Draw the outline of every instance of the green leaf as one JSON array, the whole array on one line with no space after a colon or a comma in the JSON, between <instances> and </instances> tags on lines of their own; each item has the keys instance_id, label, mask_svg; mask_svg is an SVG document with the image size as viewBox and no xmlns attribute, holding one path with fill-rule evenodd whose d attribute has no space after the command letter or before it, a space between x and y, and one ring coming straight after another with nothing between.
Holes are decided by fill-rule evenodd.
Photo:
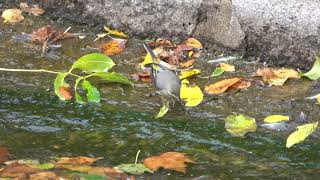
<instances>
[{"instance_id":1,"label":"green leaf","mask_svg":"<svg viewBox=\"0 0 320 180\"><path fill-rule=\"evenodd\" d=\"M303 73L303 76L305 76L312 80L318 80L316 79L320 78L320 57L316 57L316 60L311 70L306 73Z\"/></svg>"},{"instance_id":2,"label":"green leaf","mask_svg":"<svg viewBox=\"0 0 320 180\"><path fill-rule=\"evenodd\" d=\"M87 77L96 76L94 77L99 77L106 81L120 83L129 85L133 86L133 83L124 76L118 73L114 72L95 72L97 73L93 73L87 76Z\"/></svg>"},{"instance_id":3,"label":"green leaf","mask_svg":"<svg viewBox=\"0 0 320 180\"><path fill-rule=\"evenodd\" d=\"M283 121L287 121L289 120L289 116L277 115L273 115L266 117L264 120L264 122L269 123L275 123Z\"/></svg>"},{"instance_id":4,"label":"green leaf","mask_svg":"<svg viewBox=\"0 0 320 180\"><path fill-rule=\"evenodd\" d=\"M225 71L226 70L224 70L220 67L216 67L211 76L212 77L214 77L222 75Z\"/></svg>"},{"instance_id":5,"label":"green leaf","mask_svg":"<svg viewBox=\"0 0 320 180\"><path fill-rule=\"evenodd\" d=\"M88 54L83 56L80 58L75 62L73 64L71 68L71 70L74 69L80 69L89 72L106 72L114 66L115 64L112 60L112 59L105 55L100 53L91 53L93 54Z\"/></svg>"},{"instance_id":6,"label":"green leaf","mask_svg":"<svg viewBox=\"0 0 320 180\"><path fill-rule=\"evenodd\" d=\"M76 80L74 88L75 94L75 98L77 103L82 104L86 103L83 101L81 96L80 95L79 93L78 95L77 88L77 87L80 81L84 79L83 77L78 77Z\"/></svg>"},{"instance_id":7,"label":"green leaf","mask_svg":"<svg viewBox=\"0 0 320 180\"><path fill-rule=\"evenodd\" d=\"M257 127L255 119L253 118L248 117L242 114L236 116L234 115L229 115L225 120L225 127L228 132L235 136L243 137L243 136L249 132L253 132L256 131Z\"/></svg>"},{"instance_id":8,"label":"green leaf","mask_svg":"<svg viewBox=\"0 0 320 180\"><path fill-rule=\"evenodd\" d=\"M155 117L158 118L162 117L168 112L169 108L169 103L163 96L162 98L162 103L163 105L160 110L157 116Z\"/></svg>"},{"instance_id":9,"label":"green leaf","mask_svg":"<svg viewBox=\"0 0 320 180\"><path fill-rule=\"evenodd\" d=\"M148 172L152 173L154 172L149 169L143 164L122 164L117 166L116 167L116 168L123 172L126 172L132 174L139 175L145 173L143 172Z\"/></svg>"},{"instance_id":10,"label":"green leaf","mask_svg":"<svg viewBox=\"0 0 320 180\"><path fill-rule=\"evenodd\" d=\"M62 100L66 100L66 99L63 94L60 93L60 87L66 87L66 88L70 87L69 84L66 83L64 79L65 79L65 77L70 73L59 73L56 77L56 78L54 82L54 86L55 94Z\"/></svg>"},{"instance_id":11,"label":"green leaf","mask_svg":"<svg viewBox=\"0 0 320 180\"><path fill-rule=\"evenodd\" d=\"M46 163L42 164L37 164L29 165L32 167L38 169L46 170L51 169L55 167L55 165L51 163Z\"/></svg>"},{"instance_id":12,"label":"green leaf","mask_svg":"<svg viewBox=\"0 0 320 180\"><path fill-rule=\"evenodd\" d=\"M86 95L89 102L101 103L100 102L100 94L97 88L90 83L89 81L85 80L84 80L82 84L82 88L87 91L87 94Z\"/></svg>"},{"instance_id":13,"label":"green leaf","mask_svg":"<svg viewBox=\"0 0 320 180\"><path fill-rule=\"evenodd\" d=\"M314 132L318 125L318 122L314 122L316 123L305 124L305 125L298 126L296 131L289 135L288 139L287 137L286 147L289 148L295 144L299 143L305 140L308 136Z\"/></svg>"}]
</instances>

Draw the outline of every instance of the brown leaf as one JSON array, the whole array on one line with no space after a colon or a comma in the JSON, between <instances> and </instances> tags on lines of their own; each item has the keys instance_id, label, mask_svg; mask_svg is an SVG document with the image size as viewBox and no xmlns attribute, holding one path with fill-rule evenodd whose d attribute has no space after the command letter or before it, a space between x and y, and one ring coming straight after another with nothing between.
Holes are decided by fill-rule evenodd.
<instances>
[{"instance_id":1,"label":"brown leaf","mask_svg":"<svg viewBox=\"0 0 320 180\"><path fill-rule=\"evenodd\" d=\"M177 54L183 51L191 51L193 48L193 46L185 44L181 44L176 46L178 47L174 50L175 54Z\"/></svg>"},{"instance_id":2,"label":"brown leaf","mask_svg":"<svg viewBox=\"0 0 320 180\"><path fill-rule=\"evenodd\" d=\"M27 165L16 163L12 163L5 167L0 171L0 176L3 177L17 177L22 176L26 174L30 174L40 172L41 170L33 168Z\"/></svg>"},{"instance_id":3,"label":"brown leaf","mask_svg":"<svg viewBox=\"0 0 320 180\"><path fill-rule=\"evenodd\" d=\"M299 73L296 70L284 68L277 68L279 69L273 68L265 68L261 69L257 69L257 70L254 75L255 76L262 76L263 80L263 81L267 82L271 85L280 86L282 86L286 80L290 78L299 79L300 77Z\"/></svg>"},{"instance_id":4,"label":"brown leaf","mask_svg":"<svg viewBox=\"0 0 320 180\"><path fill-rule=\"evenodd\" d=\"M35 16L39 16L45 13L45 11L37 5L35 5L29 6L28 3L20 3L20 9L24 12L26 12L34 15Z\"/></svg>"},{"instance_id":5,"label":"brown leaf","mask_svg":"<svg viewBox=\"0 0 320 180\"><path fill-rule=\"evenodd\" d=\"M177 152L168 152L163 154L159 156L153 156L148 158L144 160L144 165L149 168L149 169L154 171L162 167L162 168L176 171L185 173L186 171L186 166L188 166L184 163L194 163L192 160L183 153Z\"/></svg>"},{"instance_id":6,"label":"brown leaf","mask_svg":"<svg viewBox=\"0 0 320 180\"><path fill-rule=\"evenodd\" d=\"M199 49L203 49L203 48L202 44L196 39L194 38L190 38L185 41L184 42L185 44L193 47Z\"/></svg>"},{"instance_id":7,"label":"brown leaf","mask_svg":"<svg viewBox=\"0 0 320 180\"><path fill-rule=\"evenodd\" d=\"M4 162L8 161L10 154L7 148L2 146L0 148L0 164L4 163Z\"/></svg>"},{"instance_id":8,"label":"brown leaf","mask_svg":"<svg viewBox=\"0 0 320 180\"><path fill-rule=\"evenodd\" d=\"M59 89L60 94L62 94L65 99L65 100L69 100L72 99L73 96L72 95L70 91L70 88L61 86Z\"/></svg>"},{"instance_id":9,"label":"brown leaf","mask_svg":"<svg viewBox=\"0 0 320 180\"><path fill-rule=\"evenodd\" d=\"M59 159L56 164L62 164L79 165L90 165L96 161L100 159L103 159L103 157L93 158L81 156L77 157L63 157L59 158Z\"/></svg>"},{"instance_id":10,"label":"brown leaf","mask_svg":"<svg viewBox=\"0 0 320 180\"><path fill-rule=\"evenodd\" d=\"M48 172L41 172L34 174L30 175L30 176L29 180L60 180L60 177L58 176L53 172L46 171Z\"/></svg>"},{"instance_id":11,"label":"brown leaf","mask_svg":"<svg viewBox=\"0 0 320 180\"><path fill-rule=\"evenodd\" d=\"M221 81L215 83L207 86L205 88L206 93L209 94L220 94L224 92L231 86L235 84L241 80L243 78L233 78L229 79L225 79Z\"/></svg>"},{"instance_id":12,"label":"brown leaf","mask_svg":"<svg viewBox=\"0 0 320 180\"><path fill-rule=\"evenodd\" d=\"M231 86L232 88L239 89L246 89L250 87L251 85L251 81L243 79L240 80L240 81Z\"/></svg>"},{"instance_id":13,"label":"brown leaf","mask_svg":"<svg viewBox=\"0 0 320 180\"><path fill-rule=\"evenodd\" d=\"M33 31L32 36L31 34L32 40L32 41L42 43L48 40L49 39L56 37L56 33L50 25L46 25L48 26L41 27L40 29Z\"/></svg>"},{"instance_id":14,"label":"brown leaf","mask_svg":"<svg viewBox=\"0 0 320 180\"><path fill-rule=\"evenodd\" d=\"M109 41L101 46L100 47L100 48L103 53L103 54L108 55L120 54L122 51L123 53L123 51L125 47L125 43L119 43L121 42L114 40L110 40L112 41Z\"/></svg>"},{"instance_id":15,"label":"brown leaf","mask_svg":"<svg viewBox=\"0 0 320 180\"><path fill-rule=\"evenodd\" d=\"M187 62L181 63L180 64L181 67L186 68L192 66L194 64L195 60L188 60Z\"/></svg>"}]
</instances>

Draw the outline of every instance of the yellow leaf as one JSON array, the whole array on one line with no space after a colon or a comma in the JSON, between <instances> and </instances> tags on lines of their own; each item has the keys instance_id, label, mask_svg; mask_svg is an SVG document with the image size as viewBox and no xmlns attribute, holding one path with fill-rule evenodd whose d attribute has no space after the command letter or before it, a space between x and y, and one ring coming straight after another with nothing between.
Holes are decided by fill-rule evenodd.
<instances>
[{"instance_id":1,"label":"yellow leaf","mask_svg":"<svg viewBox=\"0 0 320 180\"><path fill-rule=\"evenodd\" d=\"M180 98L186 102L185 106L190 107L196 106L202 102L204 96L201 90L198 86L191 86L187 85L190 83L186 80L183 80L182 83L180 91Z\"/></svg>"},{"instance_id":2,"label":"yellow leaf","mask_svg":"<svg viewBox=\"0 0 320 180\"><path fill-rule=\"evenodd\" d=\"M255 76L262 76L264 81L269 83L270 85L281 86L285 83L286 80L290 78L299 79L300 77L299 73L296 70L284 68L277 68L279 69L271 68L265 68L261 69L258 69L255 74Z\"/></svg>"},{"instance_id":3,"label":"yellow leaf","mask_svg":"<svg viewBox=\"0 0 320 180\"><path fill-rule=\"evenodd\" d=\"M222 70L223 69L225 71L230 72L234 72L235 70L235 66L229 64L221 63L219 64Z\"/></svg>"},{"instance_id":4,"label":"yellow leaf","mask_svg":"<svg viewBox=\"0 0 320 180\"><path fill-rule=\"evenodd\" d=\"M203 48L202 44L196 39L194 38L190 38L185 41L183 42L189 46L194 47L192 48L202 49Z\"/></svg>"},{"instance_id":5,"label":"yellow leaf","mask_svg":"<svg viewBox=\"0 0 320 180\"><path fill-rule=\"evenodd\" d=\"M289 135L288 139L287 137L286 147L289 148L296 144L301 142L305 140L308 136L314 132L318 125L318 122L314 122L316 123L305 124L305 125L298 126L296 131Z\"/></svg>"},{"instance_id":6,"label":"yellow leaf","mask_svg":"<svg viewBox=\"0 0 320 180\"><path fill-rule=\"evenodd\" d=\"M111 30L111 29L105 26L104 25L104 29L109 35L114 36L120 37L123 38L129 38L127 37L129 36L124 33L120 31L115 30Z\"/></svg>"},{"instance_id":7,"label":"yellow leaf","mask_svg":"<svg viewBox=\"0 0 320 180\"><path fill-rule=\"evenodd\" d=\"M289 120L289 116L277 115L273 115L266 117L264 120L264 122L269 123L275 123L283 121L287 121Z\"/></svg>"},{"instance_id":8,"label":"yellow leaf","mask_svg":"<svg viewBox=\"0 0 320 180\"><path fill-rule=\"evenodd\" d=\"M18 9L7 9L5 10L4 10L2 14L2 18L4 19L4 22L15 23L19 22L25 19L24 18L22 15L22 11Z\"/></svg>"},{"instance_id":9,"label":"yellow leaf","mask_svg":"<svg viewBox=\"0 0 320 180\"><path fill-rule=\"evenodd\" d=\"M320 96L319 96L315 99L317 99L318 104L320 104Z\"/></svg>"},{"instance_id":10,"label":"yellow leaf","mask_svg":"<svg viewBox=\"0 0 320 180\"><path fill-rule=\"evenodd\" d=\"M168 112L169 108L169 102L162 97L162 101L163 105L160 110L157 116L155 117L158 118L162 117Z\"/></svg>"},{"instance_id":11,"label":"yellow leaf","mask_svg":"<svg viewBox=\"0 0 320 180\"><path fill-rule=\"evenodd\" d=\"M185 71L184 72L183 70L179 76L180 79L184 79L197 74L201 73L201 70L197 69L193 69Z\"/></svg>"}]
</instances>

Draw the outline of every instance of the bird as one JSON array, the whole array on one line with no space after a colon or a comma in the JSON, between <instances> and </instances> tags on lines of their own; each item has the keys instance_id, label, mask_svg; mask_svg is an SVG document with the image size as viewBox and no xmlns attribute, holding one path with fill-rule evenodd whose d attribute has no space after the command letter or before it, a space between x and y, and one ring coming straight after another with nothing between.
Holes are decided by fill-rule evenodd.
<instances>
[{"instance_id":1,"label":"bird","mask_svg":"<svg viewBox=\"0 0 320 180\"><path fill-rule=\"evenodd\" d=\"M167 67L159 63L157 63L155 54L151 48L147 43L143 43L143 45L147 52L150 54L152 62L152 63L148 65L151 67L151 77L154 85L157 91L161 96L168 97L172 99L173 98L179 102L180 102L180 95L181 81L175 70L170 69Z\"/></svg>"}]
</instances>

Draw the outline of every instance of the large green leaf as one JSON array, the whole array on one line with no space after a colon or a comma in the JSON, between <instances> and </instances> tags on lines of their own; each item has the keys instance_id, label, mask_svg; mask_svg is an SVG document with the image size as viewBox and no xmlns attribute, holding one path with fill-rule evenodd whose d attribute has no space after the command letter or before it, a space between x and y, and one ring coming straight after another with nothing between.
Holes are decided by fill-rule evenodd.
<instances>
[{"instance_id":1,"label":"large green leaf","mask_svg":"<svg viewBox=\"0 0 320 180\"><path fill-rule=\"evenodd\" d=\"M106 81L120 83L127 84L133 86L133 83L124 76L118 73L114 72L95 72L97 73L93 73L86 77L96 76L94 77L99 77Z\"/></svg>"},{"instance_id":2,"label":"large green leaf","mask_svg":"<svg viewBox=\"0 0 320 180\"><path fill-rule=\"evenodd\" d=\"M65 79L65 77L70 73L59 73L56 77L56 78L54 82L54 90L56 95L62 100L66 100L65 96L60 92L60 88L63 87L67 88L70 87L69 84L66 83L64 79Z\"/></svg>"},{"instance_id":3,"label":"large green leaf","mask_svg":"<svg viewBox=\"0 0 320 180\"><path fill-rule=\"evenodd\" d=\"M152 173L154 172L149 169L143 164L122 164L117 166L116 167L116 168L123 172L127 172L127 173L139 175L145 173L143 172L148 172Z\"/></svg>"},{"instance_id":4,"label":"large green leaf","mask_svg":"<svg viewBox=\"0 0 320 180\"><path fill-rule=\"evenodd\" d=\"M112 60L112 59L105 55L100 53L91 53L93 54L88 54L83 56L80 58L75 62L73 64L71 68L71 70L74 69L80 69L89 72L106 72L114 66L115 64Z\"/></svg>"},{"instance_id":5,"label":"large green leaf","mask_svg":"<svg viewBox=\"0 0 320 180\"><path fill-rule=\"evenodd\" d=\"M77 103L82 104L86 103L82 100L82 99L81 95L77 92L77 88L80 81L84 79L84 77L78 77L76 80L74 88L75 94L75 98Z\"/></svg>"},{"instance_id":6,"label":"large green leaf","mask_svg":"<svg viewBox=\"0 0 320 180\"><path fill-rule=\"evenodd\" d=\"M305 140L308 136L314 132L318 125L318 122L314 122L316 123L305 124L305 125L298 126L296 131L289 135L288 139L287 137L286 147L289 148L295 144L299 143Z\"/></svg>"},{"instance_id":7,"label":"large green leaf","mask_svg":"<svg viewBox=\"0 0 320 180\"><path fill-rule=\"evenodd\" d=\"M97 88L90 83L89 81L85 80L84 80L82 84L82 88L87 91L87 94L86 95L89 102L101 103L100 102L100 94Z\"/></svg>"},{"instance_id":8,"label":"large green leaf","mask_svg":"<svg viewBox=\"0 0 320 180\"><path fill-rule=\"evenodd\" d=\"M312 80L318 80L316 79L320 78L320 57L316 57L316 60L311 70L306 73L303 73L302 75L307 77Z\"/></svg>"},{"instance_id":9,"label":"large green leaf","mask_svg":"<svg viewBox=\"0 0 320 180\"><path fill-rule=\"evenodd\" d=\"M229 115L225 120L225 127L228 132L235 136L239 136L241 137L248 133L249 132L255 132L257 127L255 119L253 118L248 117L242 114L241 114L236 116L234 115Z\"/></svg>"}]
</instances>

